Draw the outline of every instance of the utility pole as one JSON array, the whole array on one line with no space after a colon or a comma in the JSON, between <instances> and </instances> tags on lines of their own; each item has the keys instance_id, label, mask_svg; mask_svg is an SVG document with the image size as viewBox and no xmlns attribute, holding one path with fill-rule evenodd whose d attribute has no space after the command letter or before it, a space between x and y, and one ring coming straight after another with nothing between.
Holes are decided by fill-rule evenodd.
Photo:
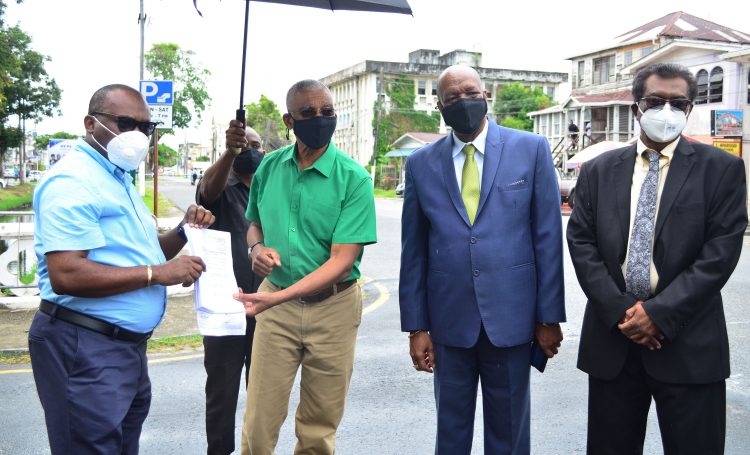
<instances>
[{"instance_id":1,"label":"utility pole","mask_svg":"<svg viewBox=\"0 0 750 455\"><path fill-rule=\"evenodd\" d=\"M375 175L376 171L379 137L379 129L381 113L383 108L382 104L385 100L384 93L381 101L381 92L385 92L384 68L381 66L379 75L380 85L379 90L377 82L376 83L377 108L376 115L376 122L374 134L374 144L371 168L371 178L373 183L373 187L375 187Z\"/></svg>"},{"instance_id":2,"label":"utility pole","mask_svg":"<svg viewBox=\"0 0 750 455\"><path fill-rule=\"evenodd\" d=\"M145 26L146 16L144 12L144 0L140 0L140 13L138 19L140 26L140 80L144 80L144 44Z\"/></svg>"}]
</instances>

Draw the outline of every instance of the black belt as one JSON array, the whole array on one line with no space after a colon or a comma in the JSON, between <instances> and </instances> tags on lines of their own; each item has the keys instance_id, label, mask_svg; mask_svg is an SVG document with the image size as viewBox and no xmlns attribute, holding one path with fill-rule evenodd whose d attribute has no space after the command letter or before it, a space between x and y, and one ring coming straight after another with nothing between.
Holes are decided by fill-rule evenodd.
<instances>
[{"instance_id":1,"label":"black belt","mask_svg":"<svg viewBox=\"0 0 750 455\"><path fill-rule=\"evenodd\" d=\"M304 304L321 302L329 298L335 294L339 293L347 289L356 283L356 280L351 280L349 281L341 282L324 289L318 290L310 294L297 298L299 302ZM271 284L280 290L285 289L284 287L278 286L271 282Z\"/></svg>"},{"instance_id":2,"label":"black belt","mask_svg":"<svg viewBox=\"0 0 750 455\"><path fill-rule=\"evenodd\" d=\"M349 280L351 281L341 282L327 288L316 291L308 295L300 297L298 300L302 303L317 303L327 299L334 295L334 294L339 293L350 287L357 282L355 280Z\"/></svg>"},{"instance_id":3,"label":"black belt","mask_svg":"<svg viewBox=\"0 0 750 455\"><path fill-rule=\"evenodd\" d=\"M121 328L116 325L94 317L72 310L59 305L42 299L39 309L52 317L72 324L77 326L91 330L117 340L139 343L148 340L151 336L153 332L144 333L140 333Z\"/></svg>"}]
</instances>

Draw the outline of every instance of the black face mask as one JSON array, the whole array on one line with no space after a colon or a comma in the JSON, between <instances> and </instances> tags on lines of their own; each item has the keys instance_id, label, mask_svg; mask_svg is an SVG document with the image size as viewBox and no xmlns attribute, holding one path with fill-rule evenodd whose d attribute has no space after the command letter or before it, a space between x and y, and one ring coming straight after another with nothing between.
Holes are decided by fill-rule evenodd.
<instances>
[{"instance_id":1,"label":"black face mask","mask_svg":"<svg viewBox=\"0 0 750 455\"><path fill-rule=\"evenodd\" d=\"M458 133L466 135L473 133L480 127L485 116L488 108L486 100L482 98L476 99L470 99L462 99L453 104L443 107L442 111L442 115L446 124L450 126Z\"/></svg>"},{"instance_id":2,"label":"black face mask","mask_svg":"<svg viewBox=\"0 0 750 455\"><path fill-rule=\"evenodd\" d=\"M321 149L329 143L336 128L337 120L336 116L329 117L323 116L318 116L311 119L299 120L294 119L293 129L295 135L303 144L312 149Z\"/></svg>"},{"instance_id":3,"label":"black face mask","mask_svg":"<svg viewBox=\"0 0 750 455\"><path fill-rule=\"evenodd\" d=\"M264 154L258 150L253 148L243 150L240 154L235 157L233 164L233 169L237 174L242 175L254 174L261 162L264 156Z\"/></svg>"}]
</instances>

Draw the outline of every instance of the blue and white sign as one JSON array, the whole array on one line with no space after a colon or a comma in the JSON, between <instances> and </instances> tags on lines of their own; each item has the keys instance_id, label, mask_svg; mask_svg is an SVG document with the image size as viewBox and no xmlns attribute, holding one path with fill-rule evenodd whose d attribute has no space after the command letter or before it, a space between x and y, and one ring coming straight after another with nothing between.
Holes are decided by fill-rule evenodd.
<instances>
[{"instance_id":1,"label":"blue and white sign","mask_svg":"<svg viewBox=\"0 0 750 455\"><path fill-rule=\"evenodd\" d=\"M149 105L173 105L173 81L153 80L140 80L140 91Z\"/></svg>"}]
</instances>

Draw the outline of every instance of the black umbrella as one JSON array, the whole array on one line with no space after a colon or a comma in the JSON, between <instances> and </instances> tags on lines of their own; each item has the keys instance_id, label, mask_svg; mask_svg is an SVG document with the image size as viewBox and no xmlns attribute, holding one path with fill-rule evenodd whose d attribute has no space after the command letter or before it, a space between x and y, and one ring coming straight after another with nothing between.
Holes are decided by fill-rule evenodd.
<instances>
[{"instance_id":1,"label":"black umbrella","mask_svg":"<svg viewBox=\"0 0 750 455\"><path fill-rule=\"evenodd\" d=\"M373 12L385 12L405 14L413 14L407 0L252 0L272 3L311 7L323 9L338 10L364 11ZM239 108L236 112L236 119L245 123L244 96L245 66L246 60L247 38L250 0L246 0L244 36L243 37L243 49ZM194 4L197 11L197 0L194 0Z\"/></svg>"}]
</instances>

